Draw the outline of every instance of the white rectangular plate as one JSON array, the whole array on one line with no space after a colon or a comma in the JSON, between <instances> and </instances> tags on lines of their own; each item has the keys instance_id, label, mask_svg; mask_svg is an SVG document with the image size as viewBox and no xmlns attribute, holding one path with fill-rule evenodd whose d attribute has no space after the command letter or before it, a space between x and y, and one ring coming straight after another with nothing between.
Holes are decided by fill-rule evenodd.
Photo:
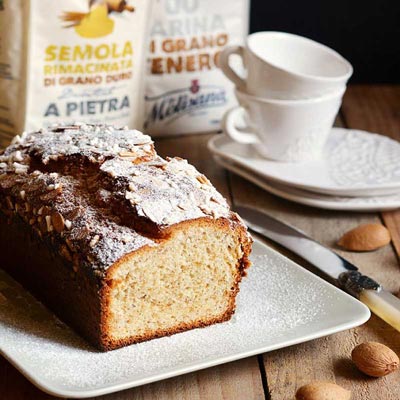
<instances>
[{"instance_id":1,"label":"white rectangular plate","mask_svg":"<svg viewBox=\"0 0 400 400\"><path fill-rule=\"evenodd\" d=\"M97 352L67 327L0 269L0 352L34 384L46 392L59 397L81 398L101 395L156 381L314 339L357 326L368 320L370 312L363 304L299 266L256 239L252 256L253 265L244 279L237 300L237 311L231 321L216 325L142 343L106 353Z\"/></svg>"}]
</instances>

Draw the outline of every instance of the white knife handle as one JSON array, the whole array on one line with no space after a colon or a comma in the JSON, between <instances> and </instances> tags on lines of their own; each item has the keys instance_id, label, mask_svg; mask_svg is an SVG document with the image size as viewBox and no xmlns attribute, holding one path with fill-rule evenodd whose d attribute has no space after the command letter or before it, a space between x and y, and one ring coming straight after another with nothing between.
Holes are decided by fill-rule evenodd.
<instances>
[{"instance_id":1,"label":"white knife handle","mask_svg":"<svg viewBox=\"0 0 400 400\"><path fill-rule=\"evenodd\" d=\"M347 271L340 274L338 281L341 287L361 301L370 308L370 310L394 328L400 332L400 299L389 292L385 291L376 281L358 271Z\"/></svg>"},{"instance_id":2,"label":"white knife handle","mask_svg":"<svg viewBox=\"0 0 400 400\"><path fill-rule=\"evenodd\" d=\"M388 292L384 290L377 291L375 290L362 290L359 295L359 300L369 307L371 311L382 319L394 328L400 332L400 299Z\"/></svg>"}]
</instances>

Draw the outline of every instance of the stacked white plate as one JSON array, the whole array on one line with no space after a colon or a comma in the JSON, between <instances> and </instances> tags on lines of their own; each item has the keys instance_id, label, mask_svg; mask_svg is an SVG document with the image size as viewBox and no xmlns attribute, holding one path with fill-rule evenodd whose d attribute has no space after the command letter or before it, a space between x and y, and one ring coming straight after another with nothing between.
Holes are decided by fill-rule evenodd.
<instances>
[{"instance_id":1,"label":"stacked white plate","mask_svg":"<svg viewBox=\"0 0 400 400\"><path fill-rule=\"evenodd\" d=\"M226 168L270 192L283 198L299 203L326 209L357 211L376 211L396 209L400 207L400 143L381 135L358 130L351 130L340 128L333 128L320 160L301 163L288 163L269 160L260 156L252 145L238 144L225 135L217 135L210 140L208 145L217 162Z\"/></svg>"}]
</instances>

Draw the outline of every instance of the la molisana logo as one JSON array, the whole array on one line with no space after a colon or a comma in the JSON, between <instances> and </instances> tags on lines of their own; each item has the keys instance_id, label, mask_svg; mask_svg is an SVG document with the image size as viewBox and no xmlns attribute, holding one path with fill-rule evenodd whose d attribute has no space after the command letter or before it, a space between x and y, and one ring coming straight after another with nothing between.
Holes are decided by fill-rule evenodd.
<instances>
[{"instance_id":1,"label":"la molisana logo","mask_svg":"<svg viewBox=\"0 0 400 400\"><path fill-rule=\"evenodd\" d=\"M153 96L145 96L145 101L149 103L149 111L144 125L146 129L161 121L166 125L174 122L180 118L188 114L194 115L196 112L200 112L205 109L225 106L227 102L226 91L224 87L219 85L203 83L200 86L199 79L194 79L189 81L184 87L176 89Z\"/></svg>"},{"instance_id":2,"label":"la molisana logo","mask_svg":"<svg viewBox=\"0 0 400 400\"><path fill-rule=\"evenodd\" d=\"M68 11L63 13L61 17L62 20L67 23L66 28L74 28L76 33L82 37L87 38L97 38L109 35L113 32L115 21L109 15L113 13L134 12L134 7L130 6L126 0L89 0L89 9L87 13Z\"/></svg>"}]
</instances>

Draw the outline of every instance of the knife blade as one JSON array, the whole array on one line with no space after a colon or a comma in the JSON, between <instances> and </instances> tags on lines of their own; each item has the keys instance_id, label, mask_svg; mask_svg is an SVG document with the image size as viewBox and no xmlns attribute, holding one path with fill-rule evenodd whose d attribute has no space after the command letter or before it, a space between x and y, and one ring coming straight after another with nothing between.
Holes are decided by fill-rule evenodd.
<instances>
[{"instance_id":1,"label":"knife blade","mask_svg":"<svg viewBox=\"0 0 400 400\"><path fill-rule=\"evenodd\" d=\"M314 266L333 281L336 285L361 301L373 312L397 330L400 331L400 299L384 289L380 284L373 279L359 272L357 267L345 259L313 239L307 236L304 232L281 221L256 208L242 205L238 205L235 210L241 217L251 230L277 243L303 258Z\"/></svg>"}]
</instances>

